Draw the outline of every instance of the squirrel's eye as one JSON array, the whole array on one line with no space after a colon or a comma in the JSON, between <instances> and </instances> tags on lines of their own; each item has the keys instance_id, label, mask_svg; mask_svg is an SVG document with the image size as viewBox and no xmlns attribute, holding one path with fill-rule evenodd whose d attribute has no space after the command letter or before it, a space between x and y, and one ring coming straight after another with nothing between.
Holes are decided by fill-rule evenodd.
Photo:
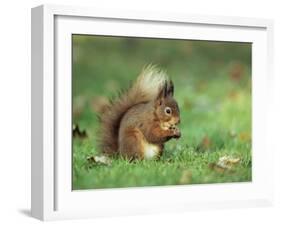
<instances>
[{"instance_id":1,"label":"squirrel's eye","mask_svg":"<svg viewBox=\"0 0 281 226\"><path fill-rule=\"evenodd\" d=\"M173 112L172 111L170 107L166 107L165 109L165 113L169 115Z\"/></svg>"}]
</instances>

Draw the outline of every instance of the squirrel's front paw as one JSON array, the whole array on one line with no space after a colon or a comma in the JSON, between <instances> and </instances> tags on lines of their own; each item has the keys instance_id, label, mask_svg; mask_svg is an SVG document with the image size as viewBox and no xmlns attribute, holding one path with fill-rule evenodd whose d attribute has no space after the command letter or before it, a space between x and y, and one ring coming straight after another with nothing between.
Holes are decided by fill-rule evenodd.
<instances>
[{"instance_id":1,"label":"squirrel's front paw","mask_svg":"<svg viewBox=\"0 0 281 226\"><path fill-rule=\"evenodd\" d=\"M179 129L179 128L176 127L174 131L174 138L176 138L177 139L181 137L181 133Z\"/></svg>"}]
</instances>

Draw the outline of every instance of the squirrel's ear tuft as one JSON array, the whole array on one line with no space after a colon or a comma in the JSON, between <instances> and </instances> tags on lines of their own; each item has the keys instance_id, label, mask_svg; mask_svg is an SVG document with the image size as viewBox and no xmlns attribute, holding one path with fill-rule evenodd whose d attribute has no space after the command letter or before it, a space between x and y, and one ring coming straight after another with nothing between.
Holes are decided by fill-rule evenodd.
<instances>
[{"instance_id":1,"label":"squirrel's ear tuft","mask_svg":"<svg viewBox=\"0 0 281 226\"><path fill-rule=\"evenodd\" d=\"M164 87L160 87L162 88L160 89L157 97L156 100L155 99L157 105L161 105L163 101L163 99L167 97L168 93L167 94L168 88L167 89L168 85L166 81L163 86Z\"/></svg>"},{"instance_id":2,"label":"squirrel's ear tuft","mask_svg":"<svg viewBox=\"0 0 281 226\"><path fill-rule=\"evenodd\" d=\"M167 92L166 90L167 96L173 96L174 92L174 85L171 79L169 82L169 85L167 85Z\"/></svg>"},{"instance_id":3,"label":"squirrel's ear tuft","mask_svg":"<svg viewBox=\"0 0 281 226\"><path fill-rule=\"evenodd\" d=\"M167 81L165 81L163 89L163 97L166 98L168 94L168 85Z\"/></svg>"}]
</instances>

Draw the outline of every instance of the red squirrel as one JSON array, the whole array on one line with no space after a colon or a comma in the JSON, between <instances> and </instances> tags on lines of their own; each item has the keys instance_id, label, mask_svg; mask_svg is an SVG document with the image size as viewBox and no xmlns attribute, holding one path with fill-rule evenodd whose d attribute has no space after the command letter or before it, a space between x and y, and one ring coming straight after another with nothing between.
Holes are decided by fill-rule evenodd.
<instances>
[{"instance_id":1,"label":"red squirrel","mask_svg":"<svg viewBox=\"0 0 281 226\"><path fill-rule=\"evenodd\" d=\"M109 155L120 155L128 159L152 159L159 158L163 152L164 148L164 143L173 138L180 138L181 134L178 125L180 122L180 111L177 102L174 98L174 87L173 83L163 71L154 66L146 66L130 88L121 94L108 105L103 113L99 115L100 123L100 133L99 146L103 153Z\"/></svg>"}]
</instances>

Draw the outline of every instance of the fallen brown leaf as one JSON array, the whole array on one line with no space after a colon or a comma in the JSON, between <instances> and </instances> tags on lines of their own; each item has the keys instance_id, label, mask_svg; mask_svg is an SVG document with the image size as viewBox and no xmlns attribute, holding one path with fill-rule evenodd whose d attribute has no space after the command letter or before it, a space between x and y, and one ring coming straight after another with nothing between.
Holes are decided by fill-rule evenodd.
<instances>
[{"instance_id":1,"label":"fallen brown leaf","mask_svg":"<svg viewBox=\"0 0 281 226\"><path fill-rule=\"evenodd\" d=\"M219 158L219 160L215 163L211 163L209 164L209 168L214 170L219 173L229 172L233 171L234 166L238 164L240 162L240 158L235 158L231 156L223 156Z\"/></svg>"},{"instance_id":2,"label":"fallen brown leaf","mask_svg":"<svg viewBox=\"0 0 281 226\"><path fill-rule=\"evenodd\" d=\"M229 156L222 156L224 157L220 157L217 163L217 165L223 168L227 169L231 169L232 167L240 162L240 158L236 158Z\"/></svg>"},{"instance_id":3,"label":"fallen brown leaf","mask_svg":"<svg viewBox=\"0 0 281 226\"><path fill-rule=\"evenodd\" d=\"M85 130L80 130L79 126L76 124L74 124L73 127L72 134L74 138L78 138L83 139L88 137L88 136Z\"/></svg>"},{"instance_id":4,"label":"fallen brown leaf","mask_svg":"<svg viewBox=\"0 0 281 226\"><path fill-rule=\"evenodd\" d=\"M98 164L109 165L107 166L111 165L112 161L106 156L103 155L99 156L91 156L87 158L87 160L89 163L93 163Z\"/></svg>"}]
</instances>

